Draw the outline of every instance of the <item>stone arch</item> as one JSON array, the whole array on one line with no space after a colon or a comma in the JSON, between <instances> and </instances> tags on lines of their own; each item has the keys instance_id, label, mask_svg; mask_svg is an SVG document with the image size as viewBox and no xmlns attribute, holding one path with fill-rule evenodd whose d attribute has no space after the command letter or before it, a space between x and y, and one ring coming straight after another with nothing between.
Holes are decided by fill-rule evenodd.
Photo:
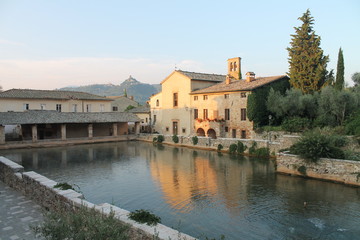
<instances>
[{"instance_id":1,"label":"stone arch","mask_svg":"<svg viewBox=\"0 0 360 240\"><path fill-rule=\"evenodd\" d=\"M215 130L210 128L207 132L207 136L213 139L216 139L216 131Z\"/></svg>"},{"instance_id":2,"label":"stone arch","mask_svg":"<svg viewBox=\"0 0 360 240\"><path fill-rule=\"evenodd\" d=\"M200 128L198 128L196 132L197 134L197 136L205 136L205 132L204 129Z\"/></svg>"}]
</instances>

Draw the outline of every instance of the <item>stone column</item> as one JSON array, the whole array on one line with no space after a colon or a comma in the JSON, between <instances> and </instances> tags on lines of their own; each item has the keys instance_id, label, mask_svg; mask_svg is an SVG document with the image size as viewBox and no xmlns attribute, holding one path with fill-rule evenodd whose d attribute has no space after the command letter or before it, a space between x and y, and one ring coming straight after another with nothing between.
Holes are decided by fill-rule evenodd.
<instances>
[{"instance_id":1,"label":"stone column","mask_svg":"<svg viewBox=\"0 0 360 240\"><path fill-rule=\"evenodd\" d=\"M140 134L140 122L135 122L135 134Z\"/></svg>"},{"instance_id":2,"label":"stone column","mask_svg":"<svg viewBox=\"0 0 360 240\"><path fill-rule=\"evenodd\" d=\"M32 142L37 142L38 141L37 130L37 125L32 125L31 129L32 127Z\"/></svg>"},{"instance_id":3,"label":"stone column","mask_svg":"<svg viewBox=\"0 0 360 240\"><path fill-rule=\"evenodd\" d=\"M88 138L91 139L93 138L93 124L89 124L88 127Z\"/></svg>"},{"instance_id":4,"label":"stone column","mask_svg":"<svg viewBox=\"0 0 360 240\"><path fill-rule=\"evenodd\" d=\"M66 140L66 124L61 124L61 140Z\"/></svg>"},{"instance_id":5,"label":"stone column","mask_svg":"<svg viewBox=\"0 0 360 240\"><path fill-rule=\"evenodd\" d=\"M114 137L118 136L118 124L117 123L113 123L113 135Z\"/></svg>"},{"instance_id":6,"label":"stone column","mask_svg":"<svg viewBox=\"0 0 360 240\"><path fill-rule=\"evenodd\" d=\"M0 144L5 144L5 126L0 125Z\"/></svg>"}]
</instances>

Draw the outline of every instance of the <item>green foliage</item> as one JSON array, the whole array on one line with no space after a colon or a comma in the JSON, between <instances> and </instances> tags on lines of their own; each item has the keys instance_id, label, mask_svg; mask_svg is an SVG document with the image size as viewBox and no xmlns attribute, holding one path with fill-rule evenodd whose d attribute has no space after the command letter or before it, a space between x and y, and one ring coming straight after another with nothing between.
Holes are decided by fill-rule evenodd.
<instances>
[{"instance_id":1,"label":"green foliage","mask_svg":"<svg viewBox=\"0 0 360 240\"><path fill-rule=\"evenodd\" d=\"M193 145L197 145L198 143L198 137L197 136L193 136L192 139L192 141Z\"/></svg>"},{"instance_id":2,"label":"green foliage","mask_svg":"<svg viewBox=\"0 0 360 240\"><path fill-rule=\"evenodd\" d=\"M32 228L32 229L38 237L42 237L48 240L73 239L81 240L96 239L129 239L127 232L129 227L115 218L114 212L112 212L108 215L101 214L94 209L88 209L84 207L74 212L72 211L48 212L44 217L44 221L38 226Z\"/></svg>"},{"instance_id":3,"label":"green foliage","mask_svg":"<svg viewBox=\"0 0 360 240\"><path fill-rule=\"evenodd\" d=\"M355 135L360 136L360 111L355 112L357 113L352 114L350 118L346 121L345 126L345 130L347 134L351 135Z\"/></svg>"},{"instance_id":4,"label":"green foliage","mask_svg":"<svg viewBox=\"0 0 360 240\"><path fill-rule=\"evenodd\" d=\"M158 137L157 139L157 137L153 137L153 141L154 143L157 142Z\"/></svg>"},{"instance_id":5,"label":"green foliage","mask_svg":"<svg viewBox=\"0 0 360 240\"><path fill-rule=\"evenodd\" d=\"M217 149L217 151L221 151L223 149L223 145L222 144L218 144Z\"/></svg>"},{"instance_id":6,"label":"green foliage","mask_svg":"<svg viewBox=\"0 0 360 240\"><path fill-rule=\"evenodd\" d=\"M345 155L345 159L348 160L356 161L360 161L360 152L348 151L344 151Z\"/></svg>"},{"instance_id":7,"label":"green foliage","mask_svg":"<svg viewBox=\"0 0 360 240\"><path fill-rule=\"evenodd\" d=\"M240 154L244 153L244 152L247 148L246 144L245 146L241 141L238 141L237 144L237 152Z\"/></svg>"},{"instance_id":8,"label":"green foliage","mask_svg":"<svg viewBox=\"0 0 360 240\"><path fill-rule=\"evenodd\" d=\"M161 218L157 216L149 211L148 210L140 209L141 210L136 210L133 212L129 213L129 218L139 223L145 223L150 226L154 226L161 222Z\"/></svg>"},{"instance_id":9,"label":"green foliage","mask_svg":"<svg viewBox=\"0 0 360 240\"><path fill-rule=\"evenodd\" d=\"M353 83L354 81L355 86L359 86L360 84L360 72L357 72L353 74L352 77L351 76Z\"/></svg>"},{"instance_id":10,"label":"green foliage","mask_svg":"<svg viewBox=\"0 0 360 240\"><path fill-rule=\"evenodd\" d=\"M269 148L264 147L262 148L255 149L255 150L252 155L256 156L257 157L268 157L270 156L270 152Z\"/></svg>"},{"instance_id":11,"label":"green foliage","mask_svg":"<svg viewBox=\"0 0 360 240\"><path fill-rule=\"evenodd\" d=\"M127 112L131 110L132 109L137 108L135 106L131 105L127 106L127 108L125 110L125 112Z\"/></svg>"},{"instance_id":12,"label":"green foliage","mask_svg":"<svg viewBox=\"0 0 360 240\"><path fill-rule=\"evenodd\" d=\"M53 187L56 188L57 188L61 190L66 190L70 189L75 191L74 187L72 187L74 186L66 182L61 182L63 183L58 183Z\"/></svg>"},{"instance_id":13,"label":"green foliage","mask_svg":"<svg viewBox=\"0 0 360 240\"><path fill-rule=\"evenodd\" d=\"M295 34L291 35L292 38L290 44L291 46L287 48L289 55L289 62L290 68L289 70L290 82L293 87L299 89L304 93L312 93L320 90L325 85L326 75L326 68L328 60L328 56L323 56L323 50L320 48L321 38L315 34L313 28L314 20L308 9L299 19L303 24L299 27L295 27Z\"/></svg>"},{"instance_id":14,"label":"green foliage","mask_svg":"<svg viewBox=\"0 0 360 240\"><path fill-rule=\"evenodd\" d=\"M236 152L237 148L237 144L234 143L230 145L229 148L229 152L230 154L234 154Z\"/></svg>"},{"instance_id":15,"label":"green foliage","mask_svg":"<svg viewBox=\"0 0 360 240\"><path fill-rule=\"evenodd\" d=\"M256 150L257 146L257 143L254 141L253 140L251 147L249 149L249 154L251 155L255 155Z\"/></svg>"},{"instance_id":16,"label":"green foliage","mask_svg":"<svg viewBox=\"0 0 360 240\"><path fill-rule=\"evenodd\" d=\"M172 138L172 139L174 143L178 143L179 141L179 137L177 135L173 135Z\"/></svg>"},{"instance_id":17,"label":"green foliage","mask_svg":"<svg viewBox=\"0 0 360 240\"><path fill-rule=\"evenodd\" d=\"M306 160L313 162L317 162L319 158L327 158L344 159L345 156L343 151L339 148L334 145L334 141L331 138L331 136L321 135L315 132L311 132L303 135L298 142L292 145L290 149L291 153L299 155Z\"/></svg>"},{"instance_id":18,"label":"green foliage","mask_svg":"<svg viewBox=\"0 0 360 240\"><path fill-rule=\"evenodd\" d=\"M334 86L336 90L342 90L344 87L344 63L343 52L341 48L339 50L338 56L337 69L336 76L336 80Z\"/></svg>"},{"instance_id":19,"label":"green foliage","mask_svg":"<svg viewBox=\"0 0 360 240\"><path fill-rule=\"evenodd\" d=\"M293 118L285 119L282 124L281 126L284 131L291 132L301 132L307 129L311 126L311 121L308 119L306 118L294 117Z\"/></svg>"},{"instance_id":20,"label":"green foliage","mask_svg":"<svg viewBox=\"0 0 360 240\"><path fill-rule=\"evenodd\" d=\"M269 124L269 116L271 113L267 108L267 100L271 87L275 91L277 91L282 94L289 88L289 83L288 78L284 78L283 80L277 81L271 84L255 89L252 94L248 95L247 108L247 116L250 121L254 121L256 127L264 126Z\"/></svg>"},{"instance_id":21,"label":"green foliage","mask_svg":"<svg viewBox=\"0 0 360 240\"><path fill-rule=\"evenodd\" d=\"M306 172L307 170L306 166L302 165L303 166L298 167L297 171L301 173L302 175L306 176Z\"/></svg>"},{"instance_id":22,"label":"green foliage","mask_svg":"<svg viewBox=\"0 0 360 240\"><path fill-rule=\"evenodd\" d=\"M159 143L162 143L165 139L163 135L158 135L157 140L155 140Z\"/></svg>"}]
</instances>

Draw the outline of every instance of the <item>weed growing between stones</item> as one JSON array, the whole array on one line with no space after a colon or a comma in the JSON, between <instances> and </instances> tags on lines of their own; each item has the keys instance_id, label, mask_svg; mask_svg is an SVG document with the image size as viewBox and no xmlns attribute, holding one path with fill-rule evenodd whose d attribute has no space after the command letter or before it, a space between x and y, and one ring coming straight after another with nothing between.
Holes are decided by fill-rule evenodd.
<instances>
[{"instance_id":1,"label":"weed growing between stones","mask_svg":"<svg viewBox=\"0 0 360 240\"><path fill-rule=\"evenodd\" d=\"M129 213L128 217L133 220L139 223L145 223L150 226L154 226L161 222L161 218L157 216L149 211L148 210L140 209L141 210L136 210L133 212Z\"/></svg>"}]
</instances>

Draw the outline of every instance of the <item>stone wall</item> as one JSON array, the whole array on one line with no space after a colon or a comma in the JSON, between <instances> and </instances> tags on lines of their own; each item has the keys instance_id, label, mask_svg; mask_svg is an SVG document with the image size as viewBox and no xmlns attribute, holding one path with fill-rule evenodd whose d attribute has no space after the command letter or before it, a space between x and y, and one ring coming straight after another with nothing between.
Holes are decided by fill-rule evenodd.
<instances>
[{"instance_id":1,"label":"stone wall","mask_svg":"<svg viewBox=\"0 0 360 240\"><path fill-rule=\"evenodd\" d=\"M0 157L0 180L11 187L21 192L32 199L47 210L57 210L61 209L70 211L78 209L84 206L90 208L94 208L101 214L108 214L112 211L114 212L117 219L122 222L130 225L130 229L129 234L132 239L152 240L153 239L195 239L192 237L160 224L151 227L145 224L140 224L128 218L129 211L117 207L106 203L96 205L83 199L83 195L73 190L60 190L53 187L58 183L35 172L24 172L24 167L3 157ZM153 237L155 232L157 237Z\"/></svg>"},{"instance_id":2,"label":"stone wall","mask_svg":"<svg viewBox=\"0 0 360 240\"><path fill-rule=\"evenodd\" d=\"M360 186L360 161L354 161L322 158L316 163L311 163L301 159L298 155L282 154L277 155L276 163L277 167L276 172L282 173L308 177L313 178L326 180L338 182L347 184L351 185Z\"/></svg>"}]
</instances>

